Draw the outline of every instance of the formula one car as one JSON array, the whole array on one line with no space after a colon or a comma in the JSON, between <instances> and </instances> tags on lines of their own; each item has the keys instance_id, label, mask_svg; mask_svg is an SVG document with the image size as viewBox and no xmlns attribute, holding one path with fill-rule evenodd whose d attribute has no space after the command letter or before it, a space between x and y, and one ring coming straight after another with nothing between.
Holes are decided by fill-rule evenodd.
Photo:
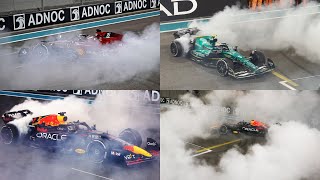
<instances>
[{"instance_id":1,"label":"formula one car","mask_svg":"<svg viewBox=\"0 0 320 180\"><path fill-rule=\"evenodd\" d=\"M212 131L217 132L217 130L220 135L226 135L231 133L234 134L243 134L255 136L265 136L268 132L268 128L270 127L266 124L256 120L252 120L249 122L242 121L235 124L227 123L225 123L220 126L216 127L212 127Z\"/></svg>"},{"instance_id":2,"label":"formula one car","mask_svg":"<svg viewBox=\"0 0 320 180\"><path fill-rule=\"evenodd\" d=\"M91 51L97 51L97 42L102 45L109 44L122 40L123 36L124 35L112 32L103 32L97 28L95 36L84 34L80 34L74 38L68 40L64 40L62 36L58 35L53 41L42 41L29 48L21 48L18 54L20 58L21 57L25 57L31 55L37 58L38 57L42 58L47 57L51 54L60 55L75 58L82 56L87 53Z\"/></svg>"},{"instance_id":3,"label":"formula one car","mask_svg":"<svg viewBox=\"0 0 320 180\"><path fill-rule=\"evenodd\" d=\"M196 28L190 28L177 31L173 34L175 39L170 46L170 51L174 57L180 57L186 52L188 58L196 62L208 67L212 67L217 68L218 73L222 76L227 76L229 75L237 79L251 77L261 75L271 71L275 68L274 62L270 59L265 56L261 51L254 50L250 53L249 57L247 57L238 52L237 47L231 47L224 43L218 43L216 36L205 36L193 37L200 31ZM185 48L179 40L182 36L189 38L189 49L183 49Z\"/></svg>"},{"instance_id":4,"label":"formula one car","mask_svg":"<svg viewBox=\"0 0 320 180\"><path fill-rule=\"evenodd\" d=\"M0 132L1 141L5 144L16 144L18 143L32 147L48 150L51 152L61 152L67 154L79 156L85 158L94 163L115 163L126 167L153 161L159 160L160 152L160 147L156 141L151 138L147 138L146 148L140 147L142 143L142 138L138 131L129 128L122 131L118 136L114 136L106 132L97 131L95 126L91 127L84 122L76 121L67 123L67 117L64 112L60 113L31 118L32 111L26 110L20 110L22 111L6 112L2 117L4 124ZM29 130L23 134L15 123L27 121L29 122L27 129Z\"/></svg>"}]
</instances>

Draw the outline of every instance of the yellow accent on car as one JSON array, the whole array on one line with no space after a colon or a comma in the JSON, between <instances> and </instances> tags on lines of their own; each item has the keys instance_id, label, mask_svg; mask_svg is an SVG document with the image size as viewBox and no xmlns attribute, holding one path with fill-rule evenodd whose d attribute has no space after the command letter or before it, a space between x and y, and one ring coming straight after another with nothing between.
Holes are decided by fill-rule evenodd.
<instances>
[{"instance_id":1,"label":"yellow accent on car","mask_svg":"<svg viewBox=\"0 0 320 180\"><path fill-rule=\"evenodd\" d=\"M83 149L77 148L79 149L75 149L75 152L79 154L83 154L87 152Z\"/></svg>"},{"instance_id":2,"label":"yellow accent on car","mask_svg":"<svg viewBox=\"0 0 320 180\"><path fill-rule=\"evenodd\" d=\"M133 146L133 153L142 155L148 157L152 157L152 155L150 153L143 149L137 146Z\"/></svg>"}]
</instances>

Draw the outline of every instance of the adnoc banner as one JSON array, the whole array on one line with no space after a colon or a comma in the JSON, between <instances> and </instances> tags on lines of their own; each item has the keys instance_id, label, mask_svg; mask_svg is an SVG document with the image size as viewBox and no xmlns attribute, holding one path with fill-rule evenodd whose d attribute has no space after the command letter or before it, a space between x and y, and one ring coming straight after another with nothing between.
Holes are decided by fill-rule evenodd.
<instances>
[{"instance_id":1,"label":"adnoc banner","mask_svg":"<svg viewBox=\"0 0 320 180\"><path fill-rule=\"evenodd\" d=\"M116 1L113 3L109 3L93 5L83 6L77 6L60 9L56 9L47 11L43 11L32 13L22 13L11 15L13 16L0 17L0 33L14 31L16 31L38 27L42 27L50 25L59 24L69 22L77 21L99 17L114 15L120 15L125 13L139 11L149 9L155 9L160 7L160 0L132 0L128 1Z\"/></svg>"},{"instance_id":2,"label":"adnoc banner","mask_svg":"<svg viewBox=\"0 0 320 180\"><path fill-rule=\"evenodd\" d=\"M160 10L161 14L161 21L169 21L183 19L190 19L194 18L211 16L215 13L222 10L227 6L235 5L237 2L244 1L248 1L246 0L210 0L212 1L204 0L161 0Z\"/></svg>"}]
</instances>

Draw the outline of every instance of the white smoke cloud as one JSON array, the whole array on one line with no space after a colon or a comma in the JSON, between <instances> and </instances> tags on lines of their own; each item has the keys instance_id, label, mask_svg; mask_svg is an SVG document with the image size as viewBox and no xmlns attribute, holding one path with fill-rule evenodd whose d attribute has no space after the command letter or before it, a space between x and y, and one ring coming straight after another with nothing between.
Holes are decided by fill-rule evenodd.
<instances>
[{"instance_id":1,"label":"white smoke cloud","mask_svg":"<svg viewBox=\"0 0 320 180\"><path fill-rule=\"evenodd\" d=\"M120 83L131 79L136 76L150 77L155 72L159 71L160 54L159 53L159 44L160 40L159 25L156 23L147 27L138 34L131 32L124 32L123 41L110 44L104 46L97 44L92 47L85 48L86 52L92 51L77 60L76 53L68 48L64 49L63 53L59 52L51 53L49 58L42 59L33 57L25 59L16 57L17 54L1 56L4 62L0 68L0 72L1 87L8 89L53 89L59 87L73 89L90 87L96 85L106 83ZM14 52L20 49L20 47L9 47L4 50L1 50L1 54L10 54L8 51ZM68 35L63 35L63 39L71 39L80 32L76 32ZM29 42L27 41L23 47L31 47L30 45L36 43L33 41ZM49 37L48 40L52 39L54 37Z\"/></svg>"},{"instance_id":2,"label":"white smoke cloud","mask_svg":"<svg viewBox=\"0 0 320 180\"><path fill-rule=\"evenodd\" d=\"M225 42L234 46L238 45L239 49L246 50L258 49L269 50L273 50L277 51L282 50L294 49L295 53L313 62L320 63L320 54L316 47L319 46L320 38L319 34L320 28L319 12L318 11L319 4L313 2L309 2L306 7L302 5L286 9L280 6L263 7L261 12L253 12L252 10L242 9L236 6L231 7L227 7L222 11L218 12L205 23L194 22L190 24L190 27L197 27L201 30L200 34L217 34L219 42Z\"/></svg>"},{"instance_id":3,"label":"white smoke cloud","mask_svg":"<svg viewBox=\"0 0 320 180\"><path fill-rule=\"evenodd\" d=\"M24 102L13 107L10 111L16 111L25 109L29 109L33 114L23 118L12 121L11 123L16 125L22 133L26 133L28 123L31 122L31 117L36 117L51 114L56 114L60 112L66 112L69 122L80 120L81 121L86 122L91 126L96 124L98 130L111 132L109 133L116 135L126 128L133 128L138 130L145 130L150 128L159 129L159 104L150 105L150 102L142 101L142 97L145 95L145 91L105 91L101 94L100 94L92 104L88 104L86 100L72 96L66 98L61 100L56 100L48 102L41 102L34 100L27 100ZM130 98L131 96L140 98L140 100Z\"/></svg>"},{"instance_id":4,"label":"white smoke cloud","mask_svg":"<svg viewBox=\"0 0 320 180\"><path fill-rule=\"evenodd\" d=\"M316 92L312 91L295 92L283 91L214 91L204 97L206 104L202 103L202 101L193 97L184 96L182 99L191 102L191 107L172 106L165 112L161 112L161 137L162 141L161 168L161 177L168 180L179 179L189 180L198 179L244 179L266 179L297 180L305 178L308 179L315 179L319 176L320 164L320 157L318 152L320 135L318 120L319 114L318 109L320 102L320 97ZM246 120L257 119L271 125L268 135L266 143L262 145L256 144L250 147L247 153L240 152L236 149L232 149L221 155L220 161L216 167L191 156L194 152L186 149L186 141L190 141L193 137L200 137L205 138L209 137L208 128L215 123L220 123L225 120L220 118L223 113L214 109L231 104L239 111L239 120ZM283 126L272 125L275 122L281 122ZM216 143L212 141L212 146Z\"/></svg>"}]
</instances>

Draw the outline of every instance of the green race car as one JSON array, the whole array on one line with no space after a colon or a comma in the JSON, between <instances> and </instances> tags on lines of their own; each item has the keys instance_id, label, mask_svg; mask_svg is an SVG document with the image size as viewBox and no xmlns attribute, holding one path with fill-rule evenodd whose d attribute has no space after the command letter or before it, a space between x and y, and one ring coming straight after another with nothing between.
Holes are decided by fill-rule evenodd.
<instances>
[{"instance_id":1,"label":"green race car","mask_svg":"<svg viewBox=\"0 0 320 180\"><path fill-rule=\"evenodd\" d=\"M191 37L197 34L199 30L195 28L186 29L180 30L174 33L175 40L171 43L170 48L171 53L175 57L179 57L185 54L192 60L201 64L209 67L213 67L217 68L218 73L222 76L227 76L229 75L237 79L251 77L261 75L271 71L275 68L274 62L270 59L265 56L261 51L254 50L250 53L249 57L247 57L238 52L237 47L231 47L224 43L218 43L216 36L207 36ZM184 44L185 38L189 38L188 46Z\"/></svg>"}]
</instances>

